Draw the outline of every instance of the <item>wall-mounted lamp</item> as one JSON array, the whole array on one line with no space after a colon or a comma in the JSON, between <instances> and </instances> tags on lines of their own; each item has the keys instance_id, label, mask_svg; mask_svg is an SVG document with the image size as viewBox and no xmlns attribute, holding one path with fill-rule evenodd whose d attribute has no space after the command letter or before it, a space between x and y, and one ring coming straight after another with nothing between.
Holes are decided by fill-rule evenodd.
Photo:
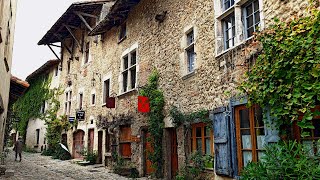
<instances>
[{"instance_id":1,"label":"wall-mounted lamp","mask_svg":"<svg viewBox=\"0 0 320 180\"><path fill-rule=\"evenodd\" d=\"M160 23L162 23L165 19L167 12L168 11L163 11L162 13L158 14L155 16L155 20Z\"/></svg>"}]
</instances>

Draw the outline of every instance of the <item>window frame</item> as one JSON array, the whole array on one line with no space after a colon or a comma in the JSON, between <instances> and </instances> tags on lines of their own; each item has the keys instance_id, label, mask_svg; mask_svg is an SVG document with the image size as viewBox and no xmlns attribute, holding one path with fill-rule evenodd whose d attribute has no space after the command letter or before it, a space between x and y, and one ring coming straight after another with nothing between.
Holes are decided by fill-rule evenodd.
<instances>
[{"instance_id":1,"label":"window frame","mask_svg":"<svg viewBox=\"0 0 320 180\"><path fill-rule=\"evenodd\" d=\"M93 93L91 95L91 104L93 107L96 103L96 95L97 94Z\"/></svg>"},{"instance_id":2,"label":"window frame","mask_svg":"<svg viewBox=\"0 0 320 180\"><path fill-rule=\"evenodd\" d=\"M106 78L103 82L103 92L102 103L105 104L107 103L107 98L110 97L111 85L111 80L109 77L107 80ZM107 88L106 84L107 86L106 82L108 82L108 88Z\"/></svg>"},{"instance_id":3,"label":"window frame","mask_svg":"<svg viewBox=\"0 0 320 180\"><path fill-rule=\"evenodd\" d=\"M249 29L247 25L247 17L248 17L252 15L253 17L253 25L250 27L253 27L254 30L253 33L256 32L257 32L257 30L255 26L258 25L258 27L261 26L261 17L260 13L261 13L260 7L260 3L259 0L251 0L247 2L241 7L242 11L242 20L244 24L244 30L245 37L244 39L246 40L253 36L254 35L249 36L248 33L248 29ZM247 10L245 9L249 6L252 6L252 14L251 14L248 16ZM259 23L256 23L255 20L256 15L254 14L259 13ZM254 3L257 2L258 4L258 10L256 11L254 11Z\"/></svg>"},{"instance_id":4,"label":"window frame","mask_svg":"<svg viewBox=\"0 0 320 180\"><path fill-rule=\"evenodd\" d=\"M235 115L236 141L237 147L238 167L238 173L240 174L244 167L243 156L242 150L243 151L249 151L252 153L251 158L252 158L251 162L256 162L259 160L258 157L258 151L265 151L262 149L258 149L257 146L257 136L256 131L257 127L259 129L263 128L264 136L266 135L266 130L264 122L263 121L263 126L256 127L255 124L254 114L254 110L255 108L259 108L262 110L258 105L253 105L252 107L248 108L244 105L240 105L235 107ZM251 149L246 149L242 148L241 129L248 130L250 131ZM240 116L239 112L242 110L246 110L245 109L249 110L248 115L250 126L249 128L241 128L240 124ZM265 145L267 143L265 139L264 140Z\"/></svg>"},{"instance_id":5,"label":"window frame","mask_svg":"<svg viewBox=\"0 0 320 180\"><path fill-rule=\"evenodd\" d=\"M233 12L229 14L229 15L222 19L223 26L223 30L224 46L224 50L227 50L235 46L236 42L236 32L235 17L235 13ZM230 19L231 21L231 26L229 29L226 19ZM228 37L228 40L227 38L227 34L228 34L231 29L232 37ZM226 42L229 42L232 41L232 46L228 46L228 47L226 46L230 44ZM234 32L233 30L234 28Z\"/></svg>"},{"instance_id":6,"label":"window frame","mask_svg":"<svg viewBox=\"0 0 320 180\"><path fill-rule=\"evenodd\" d=\"M187 66L187 74L194 72L196 67L195 66L196 57L195 46L195 33L194 28L191 28L191 29L187 31L185 37L186 35L186 45L185 49ZM192 59L192 65L191 67L191 63L190 59ZM192 37L190 41L189 38L189 37Z\"/></svg>"},{"instance_id":7,"label":"window frame","mask_svg":"<svg viewBox=\"0 0 320 180\"><path fill-rule=\"evenodd\" d=\"M121 73L120 71L122 81L121 82L121 93L126 93L131 91L137 88L138 72L138 53L137 49L133 49L133 50L123 56L122 55L121 62ZM133 69L135 71L134 82L132 80L132 73ZM133 65L132 62L132 57L135 57L135 62ZM127 68L125 62L127 59ZM135 54L135 56L131 56L134 54ZM134 87L131 86L134 84Z\"/></svg>"},{"instance_id":8,"label":"window frame","mask_svg":"<svg viewBox=\"0 0 320 180\"><path fill-rule=\"evenodd\" d=\"M65 94L65 115L70 115L71 111L72 99L72 91L66 91Z\"/></svg>"},{"instance_id":9,"label":"window frame","mask_svg":"<svg viewBox=\"0 0 320 180\"><path fill-rule=\"evenodd\" d=\"M83 92L80 92L79 95L79 110L83 110L83 102L84 96Z\"/></svg>"},{"instance_id":10,"label":"window frame","mask_svg":"<svg viewBox=\"0 0 320 180\"><path fill-rule=\"evenodd\" d=\"M207 128L208 124L201 122L200 123L196 123L192 124L191 133L191 141L190 152L194 152L198 150L197 147L196 141L198 137L196 135L196 129L200 127L201 129L201 144L202 142L201 152L203 155L207 155L205 151L206 151L205 142L206 139L209 138L210 138L210 146L211 150L210 155L214 155L213 135L213 130L214 129L210 128L210 136L205 136L205 132Z\"/></svg>"},{"instance_id":11,"label":"window frame","mask_svg":"<svg viewBox=\"0 0 320 180\"><path fill-rule=\"evenodd\" d=\"M39 145L40 141L40 129L36 129L36 145Z\"/></svg>"},{"instance_id":12,"label":"window frame","mask_svg":"<svg viewBox=\"0 0 320 180\"><path fill-rule=\"evenodd\" d=\"M89 41L85 43L84 54L84 64L85 64L89 63L90 49L90 42Z\"/></svg>"},{"instance_id":13,"label":"window frame","mask_svg":"<svg viewBox=\"0 0 320 180\"><path fill-rule=\"evenodd\" d=\"M125 38L126 40L127 34L127 27L126 22L124 22L119 26L119 30L118 43L121 43Z\"/></svg>"}]
</instances>

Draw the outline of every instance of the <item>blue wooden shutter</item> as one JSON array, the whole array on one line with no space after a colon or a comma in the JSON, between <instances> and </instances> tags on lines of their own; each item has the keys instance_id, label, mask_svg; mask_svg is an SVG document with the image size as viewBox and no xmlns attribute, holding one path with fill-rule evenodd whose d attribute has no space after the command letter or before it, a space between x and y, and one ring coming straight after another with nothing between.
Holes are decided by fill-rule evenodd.
<instances>
[{"instance_id":1,"label":"blue wooden shutter","mask_svg":"<svg viewBox=\"0 0 320 180\"><path fill-rule=\"evenodd\" d=\"M214 139L215 161L215 168L216 174L226 176L232 176L233 172L232 173L231 150L230 129L230 121L228 116L226 116L226 109L225 107L221 107L216 109L212 112L212 117L214 129Z\"/></svg>"}]
</instances>

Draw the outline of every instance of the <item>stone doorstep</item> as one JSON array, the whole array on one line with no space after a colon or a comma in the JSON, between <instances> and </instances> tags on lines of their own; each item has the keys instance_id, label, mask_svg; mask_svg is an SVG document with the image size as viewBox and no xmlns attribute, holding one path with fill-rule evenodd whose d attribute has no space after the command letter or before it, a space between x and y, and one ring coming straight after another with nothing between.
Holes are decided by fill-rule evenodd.
<instances>
[{"instance_id":1,"label":"stone doorstep","mask_svg":"<svg viewBox=\"0 0 320 180\"><path fill-rule=\"evenodd\" d=\"M5 177L9 177L14 176L14 172L16 171L12 170L9 169L5 171Z\"/></svg>"}]
</instances>

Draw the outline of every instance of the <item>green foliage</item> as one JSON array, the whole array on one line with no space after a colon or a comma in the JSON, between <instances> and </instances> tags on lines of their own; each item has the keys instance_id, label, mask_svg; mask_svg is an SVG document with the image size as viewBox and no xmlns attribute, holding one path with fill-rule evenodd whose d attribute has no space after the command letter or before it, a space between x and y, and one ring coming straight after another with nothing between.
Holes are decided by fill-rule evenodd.
<instances>
[{"instance_id":1,"label":"green foliage","mask_svg":"<svg viewBox=\"0 0 320 180\"><path fill-rule=\"evenodd\" d=\"M21 149L25 152L32 153L37 153L37 152L34 148L26 146L23 146L23 149Z\"/></svg>"},{"instance_id":2,"label":"green foliage","mask_svg":"<svg viewBox=\"0 0 320 180\"><path fill-rule=\"evenodd\" d=\"M213 162L214 158L210 155L204 155L204 157L200 151L195 151L197 152L192 153L190 160L192 160L184 168L179 171L175 178L177 180L203 180L204 178L201 173L206 169L204 168L213 168Z\"/></svg>"},{"instance_id":3,"label":"green foliage","mask_svg":"<svg viewBox=\"0 0 320 180\"><path fill-rule=\"evenodd\" d=\"M292 20L286 23L278 21L268 29L258 35L252 45L261 44L263 48L261 53L256 60L255 64L247 74L247 80L242 83L240 89L248 95L249 105L254 104L258 104L262 107L270 107L271 114L278 120L278 125L289 125L293 122L298 120L299 112L304 113L303 119L296 124L303 129L308 128L315 129L311 121L314 115L320 113L311 111L320 100L320 14L318 10L311 10L311 15L307 17ZM304 132L301 136L308 136L308 133Z\"/></svg>"},{"instance_id":4,"label":"green foliage","mask_svg":"<svg viewBox=\"0 0 320 180\"><path fill-rule=\"evenodd\" d=\"M320 179L320 155L314 155L316 156L310 154L310 148L307 147L295 141L289 141L287 142L280 142L276 144L272 144L266 147L265 156L263 156L261 161L255 163L253 162L248 164L243 171L241 175L243 179L254 180L262 179L263 180L276 180L281 179L285 180L294 179L302 180L309 179Z\"/></svg>"},{"instance_id":5,"label":"green foliage","mask_svg":"<svg viewBox=\"0 0 320 180\"><path fill-rule=\"evenodd\" d=\"M170 114L173 119L173 122L176 128L183 124L188 125L189 125L197 120L197 121L207 123L209 124L213 122L208 118L208 111L206 110L200 110L195 112L183 114L176 106L172 106L170 110ZM211 127L210 125L209 127Z\"/></svg>"},{"instance_id":6,"label":"green foliage","mask_svg":"<svg viewBox=\"0 0 320 180\"><path fill-rule=\"evenodd\" d=\"M152 142L151 143L151 144L154 149L154 151L149 153L148 157L152 163L153 164L153 168L156 170L155 175L158 178L162 177L163 164L162 149L162 142L164 122L163 120L164 118L163 112L164 102L164 97L162 91L158 89L158 83L159 75L157 71L153 71L149 77L149 79L147 85L143 87L141 91L140 90L140 95L148 97L150 102L150 111L148 114L149 117L148 120L149 125L148 130L150 133L151 138L147 140Z\"/></svg>"},{"instance_id":7,"label":"green foliage","mask_svg":"<svg viewBox=\"0 0 320 180\"><path fill-rule=\"evenodd\" d=\"M95 164L98 156L97 152L94 151L94 152L89 151L89 153L88 151L85 157L86 161L89 161L91 165Z\"/></svg>"},{"instance_id":8,"label":"green foliage","mask_svg":"<svg viewBox=\"0 0 320 180\"><path fill-rule=\"evenodd\" d=\"M54 159L67 160L71 159L71 154L64 149L59 145L56 145L58 146L53 149L56 151L53 151L52 158Z\"/></svg>"},{"instance_id":9,"label":"green foliage","mask_svg":"<svg viewBox=\"0 0 320 180\"><path fill-rule=\"evenodd\" d=\"M46 76L39 76L38 78L34 79L29 82L30 86L26 93L15 102L12 109L14 113L20 121L18 122L17 127L21 135L25 137L26 133L27 126L29 119L33 118L37 118L41 117L40 109L43 102L46 100L50 99L49 86L50 79Z\"/></svg>"}]
</instances>

